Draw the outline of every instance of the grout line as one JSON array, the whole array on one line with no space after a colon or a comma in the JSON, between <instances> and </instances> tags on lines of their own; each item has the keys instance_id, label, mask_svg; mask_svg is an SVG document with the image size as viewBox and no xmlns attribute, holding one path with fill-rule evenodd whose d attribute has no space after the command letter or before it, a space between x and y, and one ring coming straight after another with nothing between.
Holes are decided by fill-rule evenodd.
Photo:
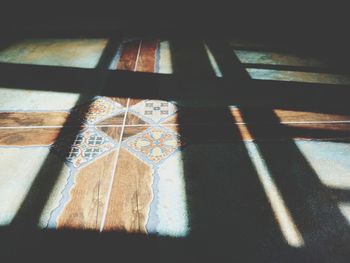
<instances>
[{"instance_id":1,"label":"grout line","mask_svg":"<svg viewBox=\"0 0 350 263\"><path fill-rule=\"evenodd\" d=\"M111 196L113 186L115 178L116 168L117 170L117 165L119 158L120 151L121 145L122 140L126 122L127 114L129 106L130 98L128 98L126 108L124 117L123 121L123 125L121 129L119 141L118 139L118 147L116 151L116 156L114 162L111 164L113 165L112 176L108 190L107 194L107 198L104 209L102 217L102 220L99 231L102 232L104 228L105 223L108 210L108 208Z\"/></svg>"},{"instance_id":2,"label":"grout line","mask_svg":"<svg viewBox=\"0 0 350 263\"><path fill-rule=\"evenodd\" d=\"M119 158L121 146L122 141L126 122L127 117L129 108L130 98L128 98L126 106L125 114L123 119L123 123L118 144L117 153L115 160L113 163L113 167L112 176L107 194L107 198L104 209L102 217L102 221L100 227L100 233L103 231L105 224L107 214L111 196L113 186L115 179L115 175ZM136 71L137 65L139 58L142 43L141 39L138 49L138 51L134 68L134 71Z\"/></svg>"},{"instance_id":3,"label":"grout line","mask_svg":"<svg viewBox=\"0 0 350 263\"><path fill-rule=\"evenodd\" d=\"M97 213L95 225L95 228L97 228L98 224L98 217L100 209L100 194L101 178L101 173L99 173L98 186L98 190L97 197L98 195L97 209Z\"/></svg>"},{"instance_id":4,"label":"grout line","mask_svg":"<svg viewBox=\"0 0 350 263\"><path fill-rule=\"evenodd\" d=\"M137 65L139 60L141 48L142 42L142 40L140 40L139 47L138 48L138 52L136 58L135 65L133 71L135 72L137 68Z\"/></svg>"}]
</instances>

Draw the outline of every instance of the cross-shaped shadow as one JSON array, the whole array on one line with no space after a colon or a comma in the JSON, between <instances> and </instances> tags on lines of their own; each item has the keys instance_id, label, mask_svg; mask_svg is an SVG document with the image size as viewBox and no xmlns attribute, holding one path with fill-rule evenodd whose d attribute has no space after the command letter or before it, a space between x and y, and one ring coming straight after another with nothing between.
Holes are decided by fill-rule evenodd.
<instances>
[{"instance_id":1,"label":"cross-shaped shadow","mask_svg":"<svg viewBox=\"0 0 350 263\"><path fill-rule=\"evenodd\" d=\"M66 232L47 231L38 235L36 225L61 169L49 155L45 161L11 226L2 230L10 240L10 250L28 243L27 237L20 241L20 233L34 233L34 244L23 251L36 255L31 249L46 242L39 252L48 255L61 247L73 255L96 260L101 255L112 255L115 248L121 249L119 256L134 259L150 258L176 262L182 259L202 260L207 259L216 260L220 259L243 260L248 262L345 262L349 237L348 224L331 196L338 193L325 187L290 136L292 132L280 122L274 112L276 106L288 109L348 113L349 109L345 107L332 107L332 105L347 105L348 86L296 83L285 83L281 81L260 81L252 80L226 41L205 41L206 46L212 53L222 74L221 78L217 77L208 58L206 48L202 41L171 40L173 75L167 75L127 72L112 72L107 70L119 42L113 39L105 49L96 69L81 69L27 65L0 64L0 69L5 73L0 79L0 84L5 87L63 91L84 93L81 101L91 100L96 94L124 97L172 100L179 108L177 120L181 137L184 143L182 151L191 230L187 238L167 238L118 233L107 233L100 236L86 231ZM305 243L300 249L289 246L281 233L272 207L259 179L259 173L242 139L242 133L231 112L230 105L236 105L251 134L256 138L266 138L266 132L274 134L287 134L286 139L280 142L258 141L254 142L278 188ZM70 146L81 129L82 123L76 123L76 116L70 116L65 124L69 129ZM267 131L261 126L253 124L258 115L272 125ZM63 128L56 140L66 139L68 128ZM339 198L348 197L348 192L342 191ZM12 234L23 227L22 232Z\"/></svg>"}]
</instances>

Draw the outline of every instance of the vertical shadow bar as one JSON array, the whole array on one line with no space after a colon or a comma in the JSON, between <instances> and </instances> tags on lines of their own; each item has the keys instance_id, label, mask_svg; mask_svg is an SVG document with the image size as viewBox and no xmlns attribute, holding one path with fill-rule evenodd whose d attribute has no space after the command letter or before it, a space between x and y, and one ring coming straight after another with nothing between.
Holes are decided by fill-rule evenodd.
<instances>
[{"instance_id":1,"label":"vertical shadow bar","mask_svg":"<svg viewBox=\"0 0 350 263\"><path fill-rule=\"evenodd\" d=\"M287 256L294 255L295 250L287 245L281 235L274 219L271 208L261 187L255 170L245 147L241 141L242 137L227 106L209 106L204 102L209 98L199 101L190 97L201 92L201 85L193 87L191 83L185 81L189 78L200 76L200 68L207 68L212 70L202 42L198 42L188 46L171 43L172 61L175 76L180 76L182 86L178 89L187 91L182 100L177 101L178 107L177 123L183 145L182 150L183 167L189 211L190 232L188 238L188 254L191 259L234 260L238 261L243 259L247 262L270 262L274 260L281 260ZM198 59L195 55L189 61L187 53L199 55ZM193 47L203 51L193 50ZM197 121L204 120L203 124ZM181 59L181 55L187 59ZM219 87L213 86L213 90Z\"/></svg>"},{"instance_id":2,"label":"vertical shadow bar","mask_svg":"<svg viewBox=\"0 0 350 263\"><path fill-rule=\"evenodd\" d=\"M333 260L337 257L338 262L343 262L342 255L346 252L345 248L345 244L349 242L349 226L334 200L330 196L329 192L319 179L317 174L307 161L298 147L292 139L286 139L282 141L256 142L257 147L267 165L268 170L275 181L301 233L305 241L307 247L315 259L326 259ZM272 124L268 132L264 126L251 124L256 117L257 109L240 108L243 119L247 124L248 129L255 138L263 138L266 132L288 136L288 128L281 124L272 109L258 109L260 118L261 118Z\"/></svg>"},{"instance_id":3,"label":"vertical shadow bar","mask_svg":"<svg viewBox=\"0 0 350 263\"><path fill-rule=\"evenodd\" d=\"M12 226L21 227L31 227L36 228L42 212L46 203L55 184L63 167L57 160L55 156L51 154L49 154L43 163L30 189L11 223ZM69 115L55 142L51 147L51 149L57 146L62 140L68 146L63 149L62 156L68 157L72 143L73 144L76 137L83 128L83 123L86 117L87 112L83 112L81 117L74 114ZM116 40L111 40L107 45L103 51L96 69L99 73L96 80L96 94L103 88L105 79L107 78L108 71L105 67L109 65L118 45ZM94 94L81 94L76 104L79 105L83 102L90 101L94 98Z\"/></svg>"}]
</instances>

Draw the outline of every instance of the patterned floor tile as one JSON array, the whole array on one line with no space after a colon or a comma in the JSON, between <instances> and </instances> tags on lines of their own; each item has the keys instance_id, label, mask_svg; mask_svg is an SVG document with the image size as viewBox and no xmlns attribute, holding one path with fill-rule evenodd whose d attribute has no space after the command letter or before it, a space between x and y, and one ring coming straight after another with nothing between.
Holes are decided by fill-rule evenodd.
<instances>
[{"instance_id":1,"label":"patterned floor tile","mask_svg":"<svg viewBox=\"0 0 350 263\"><path fill-rule=\"evenodd\" d=\"M60 156L69 165L75 168L78 168L89 163L104 154L108 152L117 147L117 143L110 137L94 128L88 128L81 131L75 138L71 138L67 136L60 139L54 144L52 150Z\"/></svg>"},{"instance_id":2,"label":"patterned floor tile","mask_svg":"<svg viewBox=\"0 0 350 263\"><path fill-rule=\"evenodd\" d=\"M123 106L117 102L110 99L106 97L96 97L93 101L77 107L73 109L71 113L73 117L77 119L81 122L87 124L96 124L109 118L117 115L121 115L124 113ZM122 124L122 123L115 123L115 125Z\"/></svg>"},{"instance_id":3,"label":"patterned floor tile","mask_svg":"<svg viewBox=\"0 0 350 263\"><path fill-rule=\"evenodd\" d=\"M37 220L40 227L81 230L134 232L176 237L191 236L205 241L217 255L226 248L231 254L233 245L250 247L259 246L288 247L288 253L298 246L321 247L338 246L337 238L346 236L350 218L349 190L350 186L349 162L350 116L346 110L327 113L279 109L224 107L209 107L195 101L201 86L194 90L193 105L189 103L136 98L103 97L87 98L78 102L79 94L0 88L0 225ZM77 40L26 41L0 52L0 60L5 62L78 67L95 67L107 40ZM116 54L113 69L144 72L172 73L177 70L175 60L195 75L212 70L209 63L199 70L187 61L192 54L185 41L153 41L134 38L124 41ZM301 78L306 82L321 81L327 83L342 82L339 76L307 73L249 71L258 78L292 80ZM257 62L264 64L292 62L295 67L305 62L296 57L289 58L276 54L256 54L252 54ZM196 49L194 56L201 57L207 50L192 41L189 46ZM246 52L237 54L246 58L245 63L254 63ZM183 54L172 57L173 47ZM65 126L75 127L48 128L48 126ZM233 242L216 242L227 238ZM208 97L209 102L216 98ZM293 237L287 236L294 231Z\"/></svg>"},{"instance_id":4,"label":"patterned floor tile","mask_svg":"<svg viewBox=\"0 0 350 263\"><path fill-rule=\"evenodd\" d=\"M140 158L146 162L152 164L158 164L166 159L176 151L180 147L181 143L179 138L177 134L165 128L161 127L150 127L149 129L141 133L129 138L123 142L125 147L134 153Z\"/></svg>"},{"instance_id":5,"label":"patterned floor tile","mask_svg":"<svg viewBox=\"0 0 350 263\"><path fill-rule=\"evenodd\" d=\"M165 120L174 115L177 111L177 107L173 103L165 101L157 100L143 100L138 103L134 105L129 108L129 113L133 114L146 122L150 124L158 124L165 121ZM131 116L129 120L127 117L126 124L132 124Z\"/></svg>"}]
</instances>

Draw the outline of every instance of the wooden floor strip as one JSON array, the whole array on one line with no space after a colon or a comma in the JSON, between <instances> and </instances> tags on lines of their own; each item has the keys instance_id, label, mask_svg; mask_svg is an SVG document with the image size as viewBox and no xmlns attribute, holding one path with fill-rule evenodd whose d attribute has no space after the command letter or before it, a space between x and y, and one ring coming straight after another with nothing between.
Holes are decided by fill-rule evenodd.
<instances>
[{"instance_id":1,"label":"wooden floor strip","mask_svg":"<svg viewBox=\"0 0 350 263\"><path fill-rule=\"evenodd\" d=\"M59 217L57 224L57 228L84 229L99 230L106 199L107 192L109 183L113 168L110 164L111 164L116 155L115 150L79 170L75 176L75 183L70 192L70 200Z\"/></svg>"},{"instance_id":2,"label":"wooden floor strip","mask_svg":"<svg viewBox=\"0 0 350 263\"><path fill-rule=\"evenodd\" d=\"M70 189L70 197L62 212L59 217L57 225L58 228L88 229L99 230L102 220L105 208L107 204L107 197L112 174L114 170L114 161L118 154L117 150L113 150L113 151L93 161L86 166L79 169L74 176L75 176L75 183L72 189ZM121 128L109 127L102 130L105 133L116 141L119 141L121 133Z\"/></svg>"},{"instance_id":3,"label":"wooden floor strip","mask_svg":"<svg viewBox=\"0 0 350 263\"><path fill-rule=\"evenodd\" d=\"M33 126L60 126L64 125L68 117L69 113L65 112L0 112L0 127L10 127Z\"/></svg>"},{"instance_id":4,"label":"wooden floor strip","mask_svg":"<svg viewBox=\"0 0 350 263\"><path fill-rule=\"evenodd\" d=\"M58 137L61 131L61 128L45 128L31 129L20 128L16 129L0 129L0 146L45 146L53 144Z\"/></svg>"},{"instance_id":5,"label":"wooden floor strip","mask_svg":"<svg viewBox=\"0 0 350 263\"><path fill-rule=\"evenodd\" d=\"M136 71L147 72L151 72L151 73L155 72L156 56L157 49L158 45L158 41L154 40L143 40L141 46L139 58L138 63L136 69Z\"/></svg>"},{"instance_id":6,"label":"wooden floor strip","mask_svg":"<svg viewBox=\"0 0 350 263\"><path fill-rule=\"evenodd\" d=\"M117 65L117 70L134 70L138 52L140 42L139 40L135 40L133 41L127 42L123 44L120 59Z\"/></svg>"},{"instance_id":7,"label":"wooden floor strip","mask_svg":"<svg viewBox=\"0 0 350 263\"><path fill-rule=\"evenodd\" d=\"M133 155L124 149L121 148L110 200L104 227L103 231L109 231L116 230L130 232L146 232L146 225L152 197L152 175L151 168Z\"/></svg>"}]
</instances>

